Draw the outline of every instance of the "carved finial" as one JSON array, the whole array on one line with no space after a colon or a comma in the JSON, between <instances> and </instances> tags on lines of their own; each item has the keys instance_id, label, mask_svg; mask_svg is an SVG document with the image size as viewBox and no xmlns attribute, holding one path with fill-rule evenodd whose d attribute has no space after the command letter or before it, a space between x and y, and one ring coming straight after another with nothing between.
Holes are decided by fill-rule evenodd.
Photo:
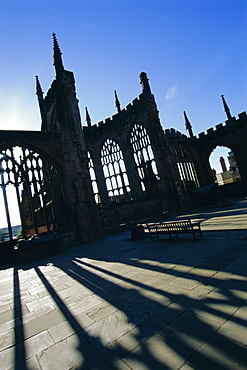
<instances>
[{"instance_id":1,"label":"carved finial","mask_svg":"<svg viewBox=\"0 0 247 370\"><path fill-rule=\"evenodd\" d=\"M224 109L226 113L228 120L232 119L232 118L229 107L228 106L225 100L224 95L221 95L221 96L223 103Z\"/></svg>"},{"instance_id":2,"label":"carved finial","mask_svg":"<svg viewBox=\"0 0 247 370\"><path fill-rule=\"evenodd\" d=\"M192 126L189 120L185 111L182 113L184 113L185 123L186 129L188 132L190 138L193 138L194 135L193 134Z\"/></svg>"},{"instance_id":3,"label":"carved finial","mask_svg":"<svg viewBox=\"0 0 247 370\"><path fill-rule=\"evenodd\" d=\"M121 109L119 100L117 95L116 90L114 90L115 100L115 105L117 109L118 113L121 112Z\"/></svg>"},{"instance_id":4,"label":"carved finial","mask_svg":"<svg viewBox=\"0 0 247 370\"><path fill-rule=\"evenodd\" d=\"M37 75L35 76L36 80L36 94L38 98L39 99L43 100L43 91L42 91L38 76Z\"/></svg>"},{"instance_id":5,"label":"carved finial","mask_svg":"<svg viewBox=\"0 0 247 370\"><path fill-rule=\"evenodd\" d=\"M146 94L151 94L151 91L150 86L148 81L150 80L147 78L147 74L145 72L141 72L140 75L140 82L142 85L142 92Z\"/></svg>"},{"instance_id":6,"label":"carved finial","mask_svg":"<svg viewBox=\"0 0 247 370\"><path fill-rule=\"evenodd\" d=\"M54 52L53 56L54 60L54 64L56 71L56 73L57 75L63 71L64 71L64 68L61 55L62 55L62 51L61 53L57 40L56 35L55 33L52 34L53 38L53 52Z\"/></svg>"},{"instance_id":7,"label":"carved finial","mask_svg":"<svg viewBox=\"0 0 247 370\"><path fill-rule=\"evenodd\" d=\"M88 127L91 127L91 118L88 112L88 111L87 107L85 107L86 113L86 120Z\"/></svg>"}]
</instances>

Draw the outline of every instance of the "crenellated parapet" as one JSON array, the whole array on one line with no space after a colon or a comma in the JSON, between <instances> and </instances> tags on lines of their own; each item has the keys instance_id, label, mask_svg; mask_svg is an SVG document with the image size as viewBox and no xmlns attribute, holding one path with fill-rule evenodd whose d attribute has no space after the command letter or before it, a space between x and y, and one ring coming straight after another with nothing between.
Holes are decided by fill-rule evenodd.
<instances>
[{"instance_id":1,"label":"crenellated parapet","mask_svg":"<svg viewBox=\"0 0 247 370\"><path fill-rule=\"evenodd\" d=\"M206 132L202 132L197 135L199 136L195 138L197 139L201 139L206 140L210 139L214 137L218 137L218 135L224 135L228 134L228 132L236 129L237 130L241 129L241 128L246 126L247 128L247 115L245 111L238 115L239 118L237 120L234 116L230 119L225 121L225 124L221 123L217 124L213 129L213 127L209 128Z\"/></svg>"},{"instance_id":2,"label":"crenellated parapet","mask_svg":"<svg viewBox=\"0 0 247 370\"><path fill-rule=\"evenodd\" d=\"M90 137L96 140L105 135L116 130L122 130L127 126L134 123L139 122L143 122L144 114L146 117L148 113L157 112L157 107L154 98L152 94L148 95L143 92L130 103L126 107L122 109L117 113L97 123L90 126L83 126L84 133L88 139Z\"/></svg>"},{"instance_id":3,"label":"crenellated parapet","mask_svg":"<svg viewBox=\"0 0 247 370\"><path fill-rule=\"evenodd\" d=\"M178 131L173 128L168 128L170 129L165 129L164 134L165 132L165 135L168 139L172 137L175 138L180 138L187 139L187 136L179 131Z\"/></svg>"}]
</instances>

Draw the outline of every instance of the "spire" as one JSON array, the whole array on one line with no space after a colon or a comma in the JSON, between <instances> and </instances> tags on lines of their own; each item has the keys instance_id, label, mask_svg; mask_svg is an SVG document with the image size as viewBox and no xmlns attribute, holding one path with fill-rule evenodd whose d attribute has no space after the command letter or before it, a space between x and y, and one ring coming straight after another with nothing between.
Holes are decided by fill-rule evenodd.
<instances>
[{"instance_id":1,"label":"spire","mask_svg":"<svg viewBox=\"0 0 247 370\"><path fill-rule=\"evenodd\" d=\"M42 91L38 76L37 75L35 76L36 80L36 94L38 98L39 99L43 100L43 91Z\"/></svg>"},{"instance_id":2,"label":"spire","mask_svg":"<svg viewBox=\"0 0 247 370\"><path fill-rule=\"evenodd\" d=\"M228 106L225 100L224 95L221 95L221 96L223 103L224 109L226 113L228 120L231 120L232 118L229 107Z\"/></svg>"},{"instance_id":3,"label":"spire","mask_svg":"<svg viewBox=\"0 0 247 370\"><path fill-rule=\"evenodd\" d=\"M36 93L38 100L40 111L41 116L42 124L41 130L44 131L48 130L47 129L45 113L44 101L43 96L43 91L42 91L38 76L37 75L35 76L36 80Z\"/></svg>"},{"instance_id":4,"label":"spire","mask_svg":"<svg viewBox=\"0 0 247 370\"><path fill-rule=\"evenodd\" d=\"M120 104L116 91L117 90L114 90L115 98L115 105L117 109L118 113L122 112L121 111Z\"/></svg>"},{"instance_id":5,"label":"spire","mask_svg":"<svg viewBox=\"0 0 247 370\"><path fill-rule=\"evenodd\" d=\"M150 80L147 78L147 74L145 72L141 72L139 78L140 76L140 82L142 85L142 92L146 94L151 94L151 91L150 86L148 81Z\"/></svg>"},{"instance_id":6,"label":"spire","mask_svg":"<svg viewBox=\"0 0 247 370\"><path fill-rule=\"evenodd\" d=\"M187 116L185 111L182 113L184 113L185 123L186 131L187 129L190 138L193 138L194 135L193 134L192 126Z\"/></svg>"},{"instance_id":7,"label":"spire","mask_svg":"<svg viewBox=\"0 0 247 370\"><path fill-rule=\"evenodd\" d=\"M86 113L86 120L88 127L91 127L91 118L88 112L88 111L87 107L85 107Z\"/></svg>"},{"instance_id":8,"label":"spire","mask_svg":"<svg viewBox=\"0 0 247 370\"><path fill-rule=\"evenodd\" d=\"M54 64L56 71L57 76L60 73L64 70L64 68L61 55L62 55L56 38L56 34L54 33L52 34L53 38L53 50L54 54L53 55L54 60Z\"/></svg>"}]
</instances>

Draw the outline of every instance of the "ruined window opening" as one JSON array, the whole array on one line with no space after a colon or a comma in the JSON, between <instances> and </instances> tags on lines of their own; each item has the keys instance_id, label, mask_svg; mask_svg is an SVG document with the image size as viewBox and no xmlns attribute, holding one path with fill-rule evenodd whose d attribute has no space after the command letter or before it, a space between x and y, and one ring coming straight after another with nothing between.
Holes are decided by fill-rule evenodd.
<instances>
[{"instance_id":1,"label":"ruined window opening","mask_svg":"<svg viewBox=\"0 0 247 370\"><path fill-rule=\"evenodd\" d=\"M94 197L96 204L101 204L100 194L99 193L98 186L97 182L96 177L93 160L92 159L90 154L88 151L88 158L89 160L88 164L89 172L92 184L93 191Z\"/></svg>"},{"instance_id":2,"label":"ruined window opening","mask_svg":"<svg viewBox=\"0 0 247 370\"><path fill-rule=\"evenodd\" d=\"M200 186L199 183L196 172L194 162L193 164L192 156L189 150L181 143L180 143L176 145L175 150L175 158L180 178L185 190L196 188Z\"/></svg>"},{"instance_id":3,"label":"ruined window opening","mask_svg":"<svg viewBox=\"0 0 247 370\"><path fill-rule=\"evenodd\" d=\"M217 146L211 153L209 159L210 164L215 183L216 183L220 186L228 184L234 182L241 181L241 176L238 167L237 161L236 161L234 152L230 148L222 146Z\"/></svg>"},{"instance_id":4,"label":"ruined window opening","mask_svg":"<svg viewBox=\"0 0 247 370\"><path fill-rule=\"evenodd\" d=\"M123 155L118 143L111 139L107 139L104 144L101 151L101 160L106 183L106 186L109 198L112 203L116 203L131 199L131 191L123 157Z\"/></svg>"},{"instance_id":5,"label":"ruined window opening","mask_svg":"<svg viewBox=\"0 0 247 370\"><path fill-rule=\"evenodd\" d=\"M149 136L145 128L141 124L137 123L133 126L130 137L130 141L132 145L133 149L133 153L134 159L136 164L142 190L144 192L147 194L156 192L160 190L160 179L154 157L153 151L151 145Z\"/></svg>"},{"instance_id":6,"label":"ruined window opening","mask_svg":"<svg viewBox=\"0 0 247 370\"><path fill-rule=\"evenodd\" d=\"M39 154L31 149L18 146L13 146L1 151L0 156L0 201L3 207L1 205L1 219L3 223L1 227L7 229L5 240L11 240L16 236L12 229L19 223L24 237L34 234L39 234L57 230L57 205L55 201L55 195L56 189L61 186L61 177L55 165Z\"/></svg>"}]
</instances>

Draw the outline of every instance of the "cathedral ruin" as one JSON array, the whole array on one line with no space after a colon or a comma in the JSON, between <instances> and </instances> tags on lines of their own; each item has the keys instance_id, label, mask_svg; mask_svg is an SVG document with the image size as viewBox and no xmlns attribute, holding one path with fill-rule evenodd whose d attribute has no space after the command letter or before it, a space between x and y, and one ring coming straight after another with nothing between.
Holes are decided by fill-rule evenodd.
<instances>
[{"instance_id":1,"label":"cathedral ruin","mask_svg":"<svg viewBox=\"0 0 247 370\"><path fill-rule=\"evenodd\" d=\"M56 76L45 97L38 77L36 75L36 90L41 117L41 131L12 131L2 130L0 134L0 161L1 185L9 231L9 238L14 244L8 212L8 198L5 191L8 186L13 186L19 209L23 236L27 238L34 234L39 235L57 233L62 238L64 245L72 245L98 238L109 229L121 230L120 225L132 225L166 213L177 214L192 207L203 206L225 197L246 195L247 183L247 119L246 112L240 113L237 118L232 115L223 95L222 99L227 117L226 122L194 136L192 125L184 111L187 136L174 129L163 129L159 117L158 109L145 71L139 74L142 88L141 94L123 109L115 91L116 114L96 124L92 124L89 112L86 107L86 117L87 127L82 125L76 92L74 74L64 68L60 49L55 34L53 34L54 63ZM227 146L233 154L241 179L221 187L217 185L209 160L210 155L216 146Z\"/></svg>"}]
</instances>

